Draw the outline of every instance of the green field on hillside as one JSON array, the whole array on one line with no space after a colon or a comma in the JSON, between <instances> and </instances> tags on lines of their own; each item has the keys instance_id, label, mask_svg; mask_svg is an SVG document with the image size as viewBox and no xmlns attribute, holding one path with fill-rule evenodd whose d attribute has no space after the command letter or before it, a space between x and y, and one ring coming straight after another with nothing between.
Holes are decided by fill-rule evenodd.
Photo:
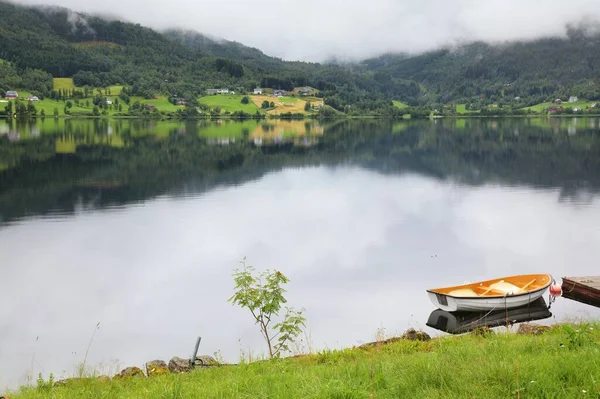
<instances>
[{"instance_id":1,"label":"green field on hillside","mask_svg":"<svg viewBox=\"0 0 600 399\"><path fill-rule=\"evenodd\" d=\"M75 89L75 86L72 78L53 78L53 90L63 90L67 89L70 90Z\"/></svg>"},{"instance_id":2,"label":"green field on hillside","mask_svg":"<svg viewBox=\"0 0 600 399\"><path fill-rule=\"evenodd\" d=\"M164 398L190 399L195 398L270 398L274 399L313 398L561 398L597 398L600 394L600 323L593 324L557 325L541 335L520 335L509 333L503 328L497 333L491 332L478 335L448 336L427 341L393 340L385 344L381 339L370 347L322 352L300 357L204 369L185 374L165 374L149 378L128 378L103 381L93 378L70 381L66 386L55 387L40 382L36 387L24 389L17 393L8 393L11 399L53 398L58 399L91 398L129 399Z\"/></svg>"},{"instance_id":3,"label":"green field on hillside","mask_svg":"<svg viewBox=\"0 0 600 399\"><path fill-rule=\"evenodd\" d=\"M286 104L293 104L297 102L298 100L298 98L292 97L283 96L278 98L281 103Z\"/></svg>"},{"instance_id":4,"label":"green field on hillside","mask_svg":"<svg viewBox=\"0 0 600 399\"><path fill-rule=\"evenodd\" d=\"M242 104L241 99L245 96L239 95L212 95L199 98L199 103L206 105L212 109L219 107L223 111L221 112L227 111L232 112L239 111L243 111L247 113L254 114L261 110L250 100L248 104Z\"/></svg>"},{"instance_id":5,"label":"green field on hillside","mask_svg":"<svg viewBox=\"0 0 600 399\"><path fill-rule=\"evenodd\" d=\"M160 111L171 112L175 112L180 109L184 109L184 106L175 105L168 101L168 98L165 96L159 96L155 99L146 99L142 97L132 96L130 99L130 105L134 105L134 102L138 101L142 104L149 105L153 105Z\"/></svg>"},{"instance_id":6,"label":"green field on hillside","mask_svg":"<svg viewBox=\"0 0 600 399\"><path fill-rule=\"evenodd\" d=\"M478 113L481 111L477 111L467 110L466 108L466 104L456 104L456 113L459 114L469 114Z\"/></svg>"},{"instance_id":7,"label":"green field on hillside","mask_svg":"<svg viewBox=\"0 0 600 399\"><path fill-rule=\"evenodd\" d=\"M525 110L529 110L540 113L545 112L550 107L557 106L561 106L566 109L567 108L580 108L584 110L587 108L593 106L591 105L597 102L593 101L588 101L582 100L584 101L578 101L573 103L565 102L561 104L556 104L552 102L541 103L533 106L522 108ZM600 112L600 109L597 110Z\"/></svg>"},{"instance_id":8,"label":"green field on hillside","mask_svg":"<svg viewBox=\"0 0 600 399\"><path fill-rule=\"evenodd\" d=\"M72 102L72 108L69 109L72 116L83 115L92 115L94 106L91 97L79 100L79 107L74 100L70 100L64 101L47 98L32 103L36 108L38 117L42 114L42 109L46 116L53 116L55 107L59 112L59 116L65 116L64 111L67 101ZM179 109L183 109L183 106L174 105L164 96L159 96L155 99L146 99L142 97L135 96L131 97L129 106L133 105L138 100L141 104L154 105L159 111L168 112L175 112ZM110 95L106 97L110 99L114 102L117 98L122 107L122 113L127 113L128 109L128 105L123 102L117 95ZM19 90L19 97L27 105L27 99L32 95L31 92ZM109 117L110 116L120 112L116 108L114 109L107 108ZM120 91L121 86L113 86L114 89ZM86 106L86 102L90 105ZM13 109L17 108L13 105Z\"/></svg>"},{"instance_id":9,"label":"green field on hillside","mask_svg":"<svg viewBox=\"0 0 600 399\"><path fill-rule=\"evenodd\" d=\"M393 100L393 105L398 108L401 109L409 107L407 106L409 105L402 102L395 100Z\"/></svg>"},{"instance_id":10,"label":"green field on hillside","mask_svg":"<svg viewBox=\"0 0 600 399\"><path fill-rule=\"evenodd\" d=\"M53 78L53 90L72 90L78 88L74 83L72 78ZM101 89L103 94L105 94L107 88L110 90L110 95L118 95L121 93L123 86L121 85L112 85L105 88L93 88L95 94L97 93L97 89Z\"/></svg>"}]
</instances>

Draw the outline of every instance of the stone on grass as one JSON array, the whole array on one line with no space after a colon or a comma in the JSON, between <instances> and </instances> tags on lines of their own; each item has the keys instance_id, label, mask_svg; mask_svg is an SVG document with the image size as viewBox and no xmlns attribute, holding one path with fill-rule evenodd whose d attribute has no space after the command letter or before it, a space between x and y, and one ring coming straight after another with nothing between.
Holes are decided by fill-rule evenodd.
<instances>
[{"instance_id":1,"label":"stone on grass","mask_svg":"<svg viewBox=\"0 0 600 399\"><path fill-rule=\"evenodd\" d=\"M98 376L97 379L98 380L102 382L109 382L111 381L110 377L109 377L105 375L101 375L103 376Z\"/></svg>"},{"instance_id":2,"label":"stone on grass","mask_svg":"<svg viewBox=\"0 0 600 399\"><path fill-rule=\"evenodd\" d=\"M489 335L494 334L494 332L490 327L486 326L483 326L476 328L470 332L472 333L470 334L477 336L485 337Z\"/></svg>"},{"instance_id":3,"label":"stone on grass","mask_svg":"<svg viewBox=\"0 0 600 399\"><path fill-rule=\"evenodd\" d=\"M522 335L540 335L552 329L551 328L551 327L543 325L532 323L526 323L519 325L517 332L517 334Z\"/></svg>"},{"instance_id":4,"label":"stone on grass","mask_svg":"<svg viewBox=\"0 0 600 399\"><path fill-rule=\"evenodd\" d=\"M190 363L188 359L184 359L177 357L173 357L169 362L168 367L169 371L173 373L183 373L191 371L191 368Z\"/></svg>"},{"instance_id":5,"label":"stone on grass","mask_svg":"<svg viewBox=\"0 0 600 399\"><path fill-rule=\"evenodd\" d=\"M54 386L58 387L59 386L65 386L79 379L74 377L75 378L68 378L59 380L54 382Z\"/></svg>"},{"instance_id":6,"label":"stone on grass","mask_svg":"<svg viewBox=\"0 0 600 399\"><path fill-rule=\"evenodd\" d=\"M429 341L431 338L426 332L422 331L417 331L412 328L409 328L400 338L405 339L413 341Z\"/></svg>"},{"instance_id":7,"label":"stone on grass","mask_svg":"<svg viewBox=\"0 0 600 399\"><path fill-rule=\"evenodd\" d=\"M211 356L205 355L201 355L203 356L197 356L194 365L196 367L204 368L206 367L219 366L220 364L216 359Z\"/></svg>"},{"instance_id":8,"label":"stone on grass","mask_svg":"<svg viewBox=\"0 0 600 399\"><path fill-rule=\"evenodd\" d=\"M141 377L145 377L144 373L143 372L140 368L136 367L128 367L124 369L114 378L128 378Z\"/></svg>"},{"instance_id":9,"label":"stone on grass","mask_svg":"<svg viewBox=\"0 0 600 399\"><path fill-rule=\"evenodd\" d=\"M383 340L363 344L358 347L363 348L370 348L385 345L391 344L402 340L421 341L429 341L431 338L426 332L422 331L417 331L410 327L402 336L398 337L394 337Z\"/></svg>"},{"instance_id":10,"label":"stone on grass","mask_svg":"<svg viewBox=\"0 0 600 399\"><path fill-rule=\"evenodd\" d=\"M148 377L153 376L171 373L167 365L164 361L160 360L155 360L150 362L146 363L146 373Z\"/></svg>"}]
</instances>

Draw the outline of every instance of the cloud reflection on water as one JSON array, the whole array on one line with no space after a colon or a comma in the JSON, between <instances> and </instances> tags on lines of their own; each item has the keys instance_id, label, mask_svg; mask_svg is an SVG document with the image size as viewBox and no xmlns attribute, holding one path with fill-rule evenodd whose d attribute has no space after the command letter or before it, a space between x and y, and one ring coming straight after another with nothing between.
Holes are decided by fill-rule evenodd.
<instances>
[{"instance_id":1,"label":"cloud reflection on water","mask_svg":"<svg viewBox=\"0 0 600 399\"><path fill-rule=\"evenodd\" d=\"M600 254L600 205L595 197L583 205L560 201L560 191L495 185L465 186L412 174L384 175L354 167L309 167L270 173L258 180L182 198L166 196L120 208L83 211L54 223L51 219L31 218L0 229L0 252L3 258L0 318L0 386L16 384L31 367L31 357L35 353L34 375L41 371L70 375L76 362L81 362L94 326L101 321L87 361L93 365L116 357L125 366L159 358L189 355L197 335L202 335L201 353L221 352L227 361L238 361L240 349L262 352L262 340L249 315L225 302L232 291L231 271L243 256L259 268L276 268L290 276L289 305L306 308L313 348L338 348L372 340L378 327L385 327L389 333L400 332L408 327L423 328L432 309L425 293L425 288L518 273L550 272L556 277L597 273L594 261ZM561 299L552 308L556 317L600 316L598 310Z\"/></svg>"}]
</instances>

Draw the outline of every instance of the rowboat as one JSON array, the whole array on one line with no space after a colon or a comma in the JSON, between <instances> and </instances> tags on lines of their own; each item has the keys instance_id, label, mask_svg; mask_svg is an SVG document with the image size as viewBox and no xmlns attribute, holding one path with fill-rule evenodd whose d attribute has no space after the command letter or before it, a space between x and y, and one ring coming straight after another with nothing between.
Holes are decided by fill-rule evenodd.
<instances>
[{"instance_id":1,"label":"rowboat","mask_svg":"<svg viewBox=\"0 0 600 399\"><path fill-rule=\"evenodd\" d=\"M432 312L429 317L426 325L435 329L452 334L460 334L475 330L483 327L487 327L491 328L506 325L546 319L553 316L543 298L540 298L530 304L520 307L507 310L503 309L485 312L449 312L437 309Z\"/></svg>"},{"instance_id":2,"label":"rowboat","mask_svg":"<svg viewBox=\"0 0 600 399\"><path fill-rule=\"evenodd\" d=\"M462 285L427 290L430 299L435 306L445 311L451 312L460 311L488 311L498 309L509 309L524 306L540 298L553 281L552 276L548 274L528 274L511 276Z\"/></svg>"}]
</instances>

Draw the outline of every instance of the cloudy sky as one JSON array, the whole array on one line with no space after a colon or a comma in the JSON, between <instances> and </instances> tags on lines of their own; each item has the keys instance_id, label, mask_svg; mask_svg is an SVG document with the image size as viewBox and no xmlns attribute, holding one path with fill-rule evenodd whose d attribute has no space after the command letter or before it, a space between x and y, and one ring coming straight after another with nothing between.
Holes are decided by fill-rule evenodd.
<instances>
[{"instance_id":1,"label":"cloudy sky","mask_svg":"<svg viewBox=\"0 0 600 399\"><path fill-rule=\"evenodd\" d=\"M447 44L476 39L498 41L535 38L552 35L564 35L566 23L600 21L600 0L418 0L373 0L367 1L347 0L171 0L166 2L155 0L15 0L25 4L54 4L80 11L108 14L160 29L176 27L191 29L256 47L268 54L290 60L322 60L332 56L343 58L360 58L391 51L421 52Z\"/></svg>"}]
</instances>

